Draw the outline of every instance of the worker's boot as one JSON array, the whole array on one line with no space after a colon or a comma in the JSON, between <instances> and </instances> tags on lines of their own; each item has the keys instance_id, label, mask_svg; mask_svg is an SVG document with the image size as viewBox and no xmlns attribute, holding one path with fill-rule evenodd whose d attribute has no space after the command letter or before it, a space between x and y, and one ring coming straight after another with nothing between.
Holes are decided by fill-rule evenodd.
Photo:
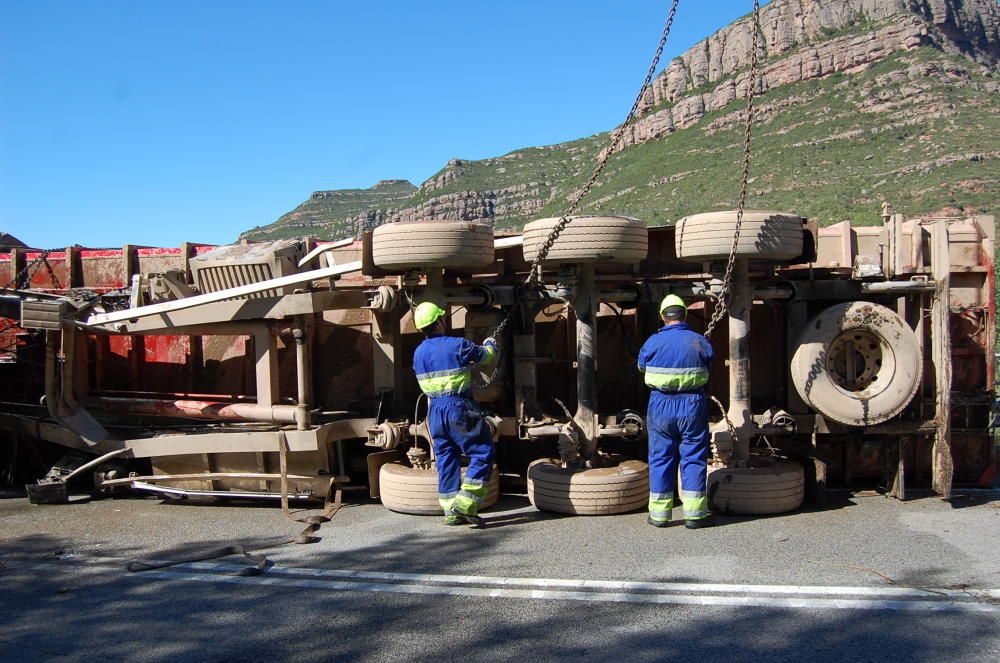
<instances>
[{"instance_id":1,"label":"worker's boot","mask_svg":"<svg viewBox=\"0 0 1000 663\"><path fill-rule=\"evenodd\" d=\"M445 515L444 524L447 526L456 526L464 524L465 521L461 518L455 515L449 513Z\"/></svg>"},{"instance_id":2,"label":"worker's boot","mask_svg":"<svg viewBox=\"0 0 1000 663\"><path fill-rule=\"evenodd\" d=\"M711 527L716 524L712 515L706 517L697 519L689 519L685 520L685 528L690 529L697 529Z\"/></svg>"},{"instance_id":3,"label":"worker's boot","mask_svg":"<svg viewBox=\"0 0 1000 663\"><path fill-rule=\"evenodd\" d=\"M463 513L457 510L455 506L452 506L449 515L457 518L464 522L472 525L477 528L481 528L485 526L486 522L484 519L476 514L467 513Z\"/></svg>"},{"instance_id":4,"label":"worker's boot","mask_svg":"<svg viewBox=\"0 0 1000 663\"><path fill-rule=\"evenodd\" d=\"M651 515L647 515L647 524L651 525L658 528L666 528L669 524L669 520L655 520Z\"/></svg>"}]
</instances>

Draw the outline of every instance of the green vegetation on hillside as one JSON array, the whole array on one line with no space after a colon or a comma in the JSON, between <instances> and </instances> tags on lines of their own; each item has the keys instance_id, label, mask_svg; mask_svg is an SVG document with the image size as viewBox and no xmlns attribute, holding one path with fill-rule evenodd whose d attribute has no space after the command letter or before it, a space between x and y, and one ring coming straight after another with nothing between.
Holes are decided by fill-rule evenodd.
<instances>
[{"instance_id":1,"label":"green vegetation on hillside","mask_svg":"<svg viewBox=\"0 0 1000 663\"><path fill-rule=\"evenodd\" d=\"M407 201L417 189L413 184L405 180L384 180L368 189L350 189L316 192L306 201L271 224L254 228L242 234L241 238L254 239L275 239L306 236L306 235L328 239L338 239L355 235L354 221L360 216L380 210L395 209Z\"/></svg>"},{"instance_id":2,"label":"green vegetation on hillside","mask_svg":"<svg viewBox=\"0 0 1000 663\"><path fill-rule=\"evenodd\" d=\"M877 221L883 199L911 215L948 208L984 211L995 203L1000 177L1000 109L991 100L997 92L988 90L990 79L969 63L926 48L888 58L858 75L838 74L785 87L761 97L757 105L762 111L754 128L749 207L794 210L828 224L849 218L863 223ZM693 213L733 207L737 196L743 131L739 116L743 101L736 101L722 110L706 115L698 124L661 139L634 146L614 156L591 200L620 194L611 201L583 205L589 211L629 213L656 225ZM935 66L937 75L921 76L922 66ZM731 121L716 131L715 124L727 116ZM658 184L673 175L675 181ZM557 213L554 206L542 211Z\"/></svg>"},{"instance_id":3,"label":"green vegetation on hillside","mask_svg":"<svg viewBox=\"0 0 1000 663\"><path fill-rule=\"evenodd\" d=\"M915 214L948 210L954 213L993 212L1000 180L1000 107L997 102L1000 74L929 46L893 55L857 73L835 74L779 88L758 98L748 207L796 211L826 224L848 219L858 223L877 223L883 200L904 213ZM446 194L492 198L498 211L489 220L502 229L518 228L531 219L560 214L572 193L590 176L598 154L608 143L607 133L562 144L518 150L498 158L451 163L416 191L409 184L396 186L372 204L365 197L380 188L335 192L333 197L311 199L271 226L246 234L257 238L311 234L333 238L351 234L346 220L375 209L405 209L436 200L438 216L449 211ZM637 217L652 225L668 224L687 214L735 207L742 148L742 100L735 100L723 109L707 114L693 125L658 139L631 146L612 156L605 173L579 210L585 213L619 213Z\"/></svg>"}]
</instances>

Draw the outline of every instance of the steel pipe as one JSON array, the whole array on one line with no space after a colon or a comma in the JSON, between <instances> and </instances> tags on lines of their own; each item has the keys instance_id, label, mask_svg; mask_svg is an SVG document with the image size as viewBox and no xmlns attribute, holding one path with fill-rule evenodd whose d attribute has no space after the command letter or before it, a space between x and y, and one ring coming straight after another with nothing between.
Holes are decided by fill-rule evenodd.
<instances>
[{"instance_id":1,"label":"steel pipe","mask_svg":"<svg viewBox=\"0 0 1000 663\"><path fill-rule=\"evenodd\" d=\"M206 401L99 397L87 400L88 404L113 413L122 414L188 418L204 419L252 421L297 424L301 429L307 426L308 422L302 422L299 405L262 405L254 403L231 403Z\"/></svg>"},{"instance_id":2,"label":"steel pipe","mask_svg":"<svg viewBox=\"0 0 1000 663\"><path fill-rule=\"evenodd\" d=\"M938 285L932 281L888 281L882 282L861 283L861 291L867 293L882 293L933 292Z\"/></svg>"},{"instance_id":3,"label":"steel pipe","mask_svg":"<svg viewBox=\"0 0 1000 663\"><path fill-rule=\"evenodd\" d=\"M293 330L293 337L295 342L296 356L297 404L298 413L296 419L298 430L305 430L308 426L310 417L309 412L309 404L312 400L311 377L311 360L308 343L308 329L301 319Z\"/></svg>"}]
</instances>

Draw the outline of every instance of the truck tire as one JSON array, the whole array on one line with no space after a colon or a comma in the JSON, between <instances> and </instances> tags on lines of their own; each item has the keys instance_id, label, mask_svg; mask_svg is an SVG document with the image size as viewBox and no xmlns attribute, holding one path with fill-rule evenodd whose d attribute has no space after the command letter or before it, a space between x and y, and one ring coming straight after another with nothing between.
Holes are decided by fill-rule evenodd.
<instances>
[{"instance_id":1,"label":"truck tire","mask_svg":"<svg viewBox=\"0 0 1000 663\"><path fill-rule=\"evenodd\" d=\"M377 267L390 271L403 271L421 268L480 268L488 266L494 261L494 235L491 227L483 223L448 221L411 222L391 223L377 227L373 232L372 243L373 260Z\"/></svg>"},{"instance_id":2,"label":"truck tire","mask_svg":"<svg viewBox=\"0 0 1000 663\"><path fill-rule=\"evenodd\" d=\"M788 260L801 256L803 249L803 221L800 216L789 213L765 211L745 211L736 252L738 258L778 260ZM682 259L696 262L727 259L730 252L735 231L737 211L724 211L698 214L683 218L676 224L675 247L677 256Z\"/></svg>"},{"instance_id":3,"label":"truck tire","mask_svg":"<svg viewBox=\"0 0 1000 663\"><path fill-rule=\"evenodd\" d=\"M634 460L625 460L615 467L584 470L573 470L561 468L557 460L545 458L529 464L527 476L529 502L539 510L578 515L604 515L625 513L647 507L649 486L647 463Z\"/></svg>"},{"instance_id":4,"label":"truck tire","mask_svg":"<svg viewBox=\"0 0 1000 663\"><path fill-rule=\"evenodd\" d=\"M764 515L788 512L799 508L804 501L805 487L804 471L801 465L787 459L762 456L751 456L748 468L709 468L708 477L709 510L718 513L744 515Z\"/></svg>"},{"instance_id":5,"label":"truck tire","mask_svg":"<svg viewBox=\"0 0 1000 663\"><path fill-rule=\"evenodd\" d=\"M883 422L899 414L913 398L920 384L922 372L922 359L919 341L909 326L892 310L875 303L856 301L830 306L810 321L799 337L791 364L791 376L799 395L810 407L829 419L852 426L866 426Z\"/></svg>"},{"instance_id":6,"label":"truck tire","mask_svg":"<svg viewBox=\"0 0 1000 663\"><path fill-rule=\"evenodd\" d=\"M637 263L646 258L648 247L648 233L645 223L633 218L613 216L574 216L558 237L544 261L545 264L568 263ZM547 218L530 222L523 228L523 254L526 261L533 262L560 218Z\"/></svg>"},{"instance_id":7,"label":"truck tire","mask_svg":"<svg viewBox=\"0 0 1000 663\"><path fill-rule=\"evenodd\" d=\"M383 465L380 470L379 477L380 500L389 510L401 513L420 515L442 515L443 511L438 500L438 474L436 469L418 469L396 462ZM499 500L499 468L494 464L485 499L480 506L480 511L492 506ZM462 475L464 478L466 468L462 468Z\"/></svg>"}]
</instances>

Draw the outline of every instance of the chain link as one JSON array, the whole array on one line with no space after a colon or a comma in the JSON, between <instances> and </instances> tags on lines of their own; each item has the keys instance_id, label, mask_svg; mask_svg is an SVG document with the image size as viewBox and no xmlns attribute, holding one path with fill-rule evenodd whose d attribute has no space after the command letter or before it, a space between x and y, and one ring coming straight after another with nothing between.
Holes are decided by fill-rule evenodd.
<instances>
[{"instance_id":1,"label":"chain link","mask_svg":"<svg viewBox=\"0 0 1000 663\"><path fill-rule=\"evenodd\" d=\"M754 0L752 19L752 30L753 34L744 133L743 165L739 191L737 217L734 235L718 300L704 335L709 338L717 325L727 316L732 277L736 260L736 255L746 200L746 191L748 183L751 155L751 141L758 59L758 42L760 30L759 13L759 0ZM727 427L734 448L738 440L737 431L724 406L715 396L710 396L711 401L715 404L721 413ZM717 450L713 450L713 455L718 456Z\"/></svg>"},{"instance_id":2,"label":"chain link","mask_svg":"<svg viewBox=\"0 0 1000 663\"><path fill-rule=\"evenodd\" d=\"M673 24L678 6L680 0L673 0L655 53L639 91L625 119L615 131L609 145L600 157L592 174L585 184L573 194L565 211L560 215L560 219L550 232L532 263L525 284L529 287L539 285L541 280L541 265L562 232L571 221L570 217L595 184L620 143L629 124L634 118L643 97L651 82Z\"/></svg>"},{"instance_id":3,"label":"chain link","mask_svg":"<svg viewBox=\"0 0 1000 663\"><path fill-rule=\"evenodd\" d=\"M759 13L759 0L754 0L752 19L752 30L753 34L744 131L743 160L738 200L737 217L733 239L718 300L704 335L709 338L717 325L727 316L731 289L731 282L736 260L736 255L745 208L751 157L751 143L754 109L755 89L757 85L758 43L760 30Z\"/></svg>"},{"instance_id":4,"label":"chain link","mask_svg":"<svg viewBox=\"0 0 1000 663\"><path fill-rule=\"evenodd\" d=\"M9 289L13 286L16 288L26 287L30 285L31 280L40 267L44 264L47 268L53 283L60 290L62 287L51 266L47 259L53 251L52 249L46 249L41 251L40 255L24 266L2 289Z\"/></svg>"},{"instance_id":5,"label":"chain link","mask_svg":"<svg viewBox=\"0 0 1000 663\"><path fill-rule=\"evenodd\" d=\"M529 269L528 274L524 282L525 288L536 288L541 286L541 267L553 246L565 228L572 220L571 216L581 202L591 190L619 145L629 124L633 120L644 95L652 80L673 24L678 6L680 0L672 0L670 9L663 28L657 48L642 84L625 119L614 132L608 146L599 159L593 172L585 184L573 194L567 207L541 246ZM490 336L498 338L507 327L510 317L509 312L493 330ZM494 370L479 387L489 386L498 375L501 365L498 357Z\"/></svg>"}]
</instances>

